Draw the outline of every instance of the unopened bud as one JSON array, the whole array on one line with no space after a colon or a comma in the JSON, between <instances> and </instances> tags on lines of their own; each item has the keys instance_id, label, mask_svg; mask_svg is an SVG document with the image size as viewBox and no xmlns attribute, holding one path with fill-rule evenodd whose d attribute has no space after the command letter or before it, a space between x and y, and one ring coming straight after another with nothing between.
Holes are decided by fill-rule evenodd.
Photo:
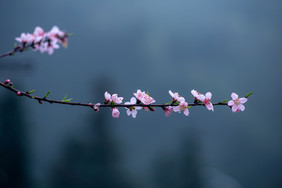
<instances>
[{"instance_id":1,"label":"unopened bud","mask_svg":"<svg viewBox=\"0 0 282 188\"><path fill-rule=\"evenodd\" d=\"M18 91L17 94L19 96L21 96L21 92Z\"/></svg>"},{"instance_id":2,"label":"unopened bud","mask_svg":"<svg viewBox=\"0 0 282 188\"><path fill-rule=\"evenodd\" d=\"M10 79L6 79L4 82L5 85L6 83L6 85L10 83Z\"/></svg>"}]
</instances>

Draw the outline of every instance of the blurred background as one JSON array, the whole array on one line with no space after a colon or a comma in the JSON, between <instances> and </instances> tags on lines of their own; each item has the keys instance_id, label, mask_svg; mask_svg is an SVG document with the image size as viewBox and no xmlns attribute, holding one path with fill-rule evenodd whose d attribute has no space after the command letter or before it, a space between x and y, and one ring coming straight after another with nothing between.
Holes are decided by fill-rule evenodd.
<instances>
[{"instance_id":1,"label":"blurred background","mask_svg":"<svg viewBox=\"0 0 282 188\"><path fill-rule=\"evenodd\" d=\"M240 98L252 91L244 112L234 113L226 106L216 106L214 113L201 107L190 108L190 117L175 113L167 119L161 109L151 112L139 111L136 119L127 116L125 109L121 109L120 119L112 119L110 109L102 109L97 113L87 108L50 104L45 103L41 105L29 99L18 97L4 88L0 88L0 187L43 188L71 187L136 188L216 188L220 187L233 188L282 188L282 119L281 112L282 28L282 0L239 0L235 1L217 0L146 0L140 1L116 0L50 0L46 1L30 0L1 0L0 5L1 36L0 52L4 53L12 49L16 38L23 32L33 32L35 27L40 26L48 32L55 24L61 29L74 34L69 40L69 48L56 50L52 56L31 51L0 59L0 76L1 82L10 77L16 88L26 91L37 89L36 95L43 96L47 91L51 90L50 98L61 100L66 94L76 102L102 102L105 91L125 97L124 102L129 101L136 90L149 91L152 97L160 104L171 100L168 90L179 92L189 102L194 102L190 90L195 89L203 93L212 92L214 102L229 100L232 92L236 92Z\"/></svg>"}]
</instances>

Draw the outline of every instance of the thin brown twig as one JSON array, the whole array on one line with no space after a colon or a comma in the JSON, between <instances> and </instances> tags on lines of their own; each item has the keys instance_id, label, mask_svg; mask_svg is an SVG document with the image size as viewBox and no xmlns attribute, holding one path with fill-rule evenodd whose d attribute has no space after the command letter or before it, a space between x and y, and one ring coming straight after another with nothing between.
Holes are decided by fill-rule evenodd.
<instances>
[{"instance_id":1,"label":"thin brown twig","mask_svg":"<svg viewBox=\"0 0 282 188\"><path fill-rule=\"evenodd\" d=\"M60 104L76 106L84 106L93 108L95 104L89 103L70 102L59 100L48 99L47 97L40 97L33 95L29 94L29 92L24 92L14 88L13 86L0 82L0 85L5 88L15 93L19 96L23 96L36 100L41 104L44 102L47 102L51 104L56 103L56 104ZM135 106L152 108L155 107L160 107L162 108L170 106L177 106L177 104L152 104L148 105L142 104L126 104L128 105L122 104L102 104L98 106L101 107L109 107L113 108L114 107L127 107L127 108ZM204 106L204 104L198 103L190 103L192 104L188 104L188 106ZM213 105L227 105L227 103L217 102L219 103L213 103Z\"/></svg>"}]
</instances>

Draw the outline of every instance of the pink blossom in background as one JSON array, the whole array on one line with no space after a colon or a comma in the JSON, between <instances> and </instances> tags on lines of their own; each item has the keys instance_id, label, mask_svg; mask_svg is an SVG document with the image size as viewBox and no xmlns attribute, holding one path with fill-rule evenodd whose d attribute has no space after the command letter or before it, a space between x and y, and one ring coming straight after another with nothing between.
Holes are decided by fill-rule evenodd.
<instances>
[{"instance_id":1,"label":"pink blossom in background","mask_svg":"<svg viewBox=\"0 0 282 188\"><path fill-rule=\"evenodd\" d=\"M36 38L34 42L38 42L44 40L46 35L45 32L41 27L37 26L35 29L33 34Z\"/></svg>"},{"instance_id":2,"label":"pink blossom in background","mask_svg":"<svg viewBox=\"0 0 282 188\"><path fill-rule=\"evenodd\" d=\"M51 30L47 33L47 37L52 40L56 41L61 40L58 38L61 38L65 36L65 32L61 31L57 26L53 26Z\"/></svg>"},{"instance_id":3,"label":"pink blossom in background","mask_svg":"<svg viewBox=\"0 0 282 188\"><path fill-rule=\"evenodd\" d=\"M120 113L118 109L119 108L112 108L112 114L113 118L119 118Z\"/></svg>"},{"instance_id":4,"label":"pink blossom in background","mask_svg":"<svg viewBox=\"0 0 282 188\"><path fill-rule=\"evenodd\" d=\"M243 105L246 101L247 103L247 98L238 98L238 95L236 93L232 93L231 96L232 98L233 99L228 102L228 106L230 106L231 107L233 112L239 112L240 110L243 111L245 110L245 106Z\"/></svg>"},{"instance_id":5,"label":"pink blossom in background","mask_svg":"<svg viewBox=\"0 0 282 188\"><path fill-rule=\"evenodd\" d=\"M34 42L35 38L35 36L29 33L25 34L26 33L22 33L21 36L16 38L15 40L23 44L24 45L28 43L30 43Z\"/></svg>"}]
</instances>

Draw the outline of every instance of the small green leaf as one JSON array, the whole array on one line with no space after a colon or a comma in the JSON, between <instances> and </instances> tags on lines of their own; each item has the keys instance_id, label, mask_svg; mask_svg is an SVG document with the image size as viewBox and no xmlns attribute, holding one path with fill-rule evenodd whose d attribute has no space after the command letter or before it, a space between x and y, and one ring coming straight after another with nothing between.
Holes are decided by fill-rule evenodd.
<instances>
[{"instance_id":1,"label":"small green leaf","mask_svg":"<svg viewBox=\"0 0 282 188\"><path fill-rule=\"evenodd\" d=\"M174 101L172 100L164 104L167 105L168 105L172 103Z\"/></svg>"},{"instance_id":2,"label":"small green leaf","mask_svg":"<svg viewBox=\"0 0 282 188\"><path fill-rule=\"evenodd\" d=\"M32 95L32 99L35 99L34 95L33 97Z\"/></svg>"},{"instance_id":3,"label":"small green leaf","mask_svg":"<svg viewBox=\"0 0 282 188\"><path fill-rule=\"evenodd\" d=\"M146 94L149 95L151 94L147 91Z\"/></svg>"},{"instance_id":4,"label":"small green leaf","mask_svg":"<svg viewBox=\"0 0 282 188\"><path fill-rule=\"evenodd\" d=\"M191 108L191 106L187 106L187 108Z\"/></svg>"},{"instance_id":5,"label":"small green leaf","mask_svg":"<svg viewBox=\"0 0 282 188\"><path fill-rule=\"evenodd\" d=\"M64 102L71 102L72 98L67 99L67 93L65 96L61 101Z\"/></svg>"},{"instance_id":6,"label":"small green leaf","mask_svg":"<svg viewBox=\"0 0 282 188\"><path fill-rule=\"evenodd\" d=\"M35 89L32 90L27 92L27 94L30 94L35 92L37 90Z\"/></svg>"},{"instance_id":7,"label":"small green leaf","mask_svg":"<svg viewBox=\"0 0 282 188\"><path fill-rule=\"evenodd\" d=\"M172 104L174 105L179 105L181 103L178 101L174 103Z\"/></svg>"},{"instance_id":8,"label":"small green leaf","mask_svg":"<svg viewBox=\"0 0 282 188\"><path fill-rule=\"evenodd\" d=\"M16 48L18 46L16 41L14 44L14 48Z\"/></svg>"},{"instance_id":9,"label":"small green leaf","mask_svg":"<svg viewBox=\"0 0 282 188\"><path fill-rule=\"evenodd\" d=\"M63 102L71 102L72 98L69 99L61 100Z\"/></svg>"},{"instance_id":10,"label":"small green leaf","mask_svg":"<svg viewBox=\"0 0 282 188\"><path fill-rule=\"evenodd\" d=\"M67 94L65 94L64 99L63 97L62 101L67 99Z\"/></svg>"},{"instance_id":11,"label":"small green leaf","mask_svg":"<svg viewBox=\"0 0 282 188\"><path fill-rule=\"evenodd\" d=\"M68 33L67 36L70 37L74 36L74 33Z\"/></svg>"},{"instance_id":12,"label":"small green leaf","mask_svg":"<svg viewBox=\"0 0 282 188\"><path fill-rule=\"evenodd\" d=\"M44 98L47 98L50 93L50 91L49 91L45 94Z\"/></svg>"},{"instance_id":13,"label":"small green leaf","mask_svg":"<svg viewBox=\"0 0 282 188\"><path fill-rule=\"evenodd\" d=\"M219 103L227 103L229 101L226 100L224 100Z\"/></svg>"},{"instance_id":14,"label":"small green leaf","mask_svg":"<svg viewBox=\"0 0 282 188\"><path fill-rule=\"evenodd\" d=\"M245 97L246 98L248 98L251 94L252 96L253 92L248 93Z\"/></svg>"}]
</instances>

